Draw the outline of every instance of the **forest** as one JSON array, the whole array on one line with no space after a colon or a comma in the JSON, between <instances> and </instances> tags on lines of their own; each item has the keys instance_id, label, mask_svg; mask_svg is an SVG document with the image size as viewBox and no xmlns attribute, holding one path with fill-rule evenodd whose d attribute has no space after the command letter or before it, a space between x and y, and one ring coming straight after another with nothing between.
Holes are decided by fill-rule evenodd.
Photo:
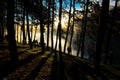
<instances>
[{"instance_id":1,"label":"forest","mask_svg":"<svg viewBox=\"0 0 120 80\"><path fill-rule=\"evenodd\" d=\"M120 0L1 0L0 3L0 80L119 80L120 78Z\"/></svg>"}]
</instances>

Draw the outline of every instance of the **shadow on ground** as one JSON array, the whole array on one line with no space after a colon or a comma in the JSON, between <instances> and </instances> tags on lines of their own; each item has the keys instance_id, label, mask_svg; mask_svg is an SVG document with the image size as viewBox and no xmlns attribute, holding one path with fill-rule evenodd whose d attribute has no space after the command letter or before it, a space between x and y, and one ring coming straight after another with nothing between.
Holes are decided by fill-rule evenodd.
<instances>
[{"instance_id":1,"label":"shadow on ground","mask_svg":"<svg viewBox=\"0 0 120 80\"><path fill-rule=\"evenodd\" d=\"M93 63L80 58L61 53L61 55L59 52L55 53L51 53L51 51L45 51L45 53L40 52L40 50L39 49L35 49L31 50L27 48L26 49L22 47L18 47L18 48L22 49L20 48L25 49L20 51L19 50L18 56L20 57L18 62L15 64L10 61L9 56L4 57L0 57L0 80L35 80L119 80L120 78L120 74L119 76L120 70L120 68L118 67L100 66L99 70L95 70L92 64ZM39 78L38 76L41 76L44 75L46 76ZM48 73L49 73L48 77L47 74L46 73ZM44 67L44 71L42 71ZM46 70L46 72L45 74L45 70ZM40 73L41 71L41 75ZM5 48L6 50L6 47ZM47 77L49 78L46 78Z\"/></svg>"}]
</instances>

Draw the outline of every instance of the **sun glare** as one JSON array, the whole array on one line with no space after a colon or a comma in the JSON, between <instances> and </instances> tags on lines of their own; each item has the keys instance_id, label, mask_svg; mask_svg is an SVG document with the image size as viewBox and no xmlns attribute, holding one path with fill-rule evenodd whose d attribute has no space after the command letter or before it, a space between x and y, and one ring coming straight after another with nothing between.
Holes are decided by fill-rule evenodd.
<instances>
[{"instance_id":1,"label":"sun glare","mask_svg":"<svg viewBox=\"0 0 120 80\"><path fill-rule=\"evenodd\" d=\"M67 27L68 17L69 16L65 14L62 16L61 25L62 29L66 29ZM57 29L59 21L58 17L56 17L55 22L55 29Z\"/></svg>"}]
</instances>

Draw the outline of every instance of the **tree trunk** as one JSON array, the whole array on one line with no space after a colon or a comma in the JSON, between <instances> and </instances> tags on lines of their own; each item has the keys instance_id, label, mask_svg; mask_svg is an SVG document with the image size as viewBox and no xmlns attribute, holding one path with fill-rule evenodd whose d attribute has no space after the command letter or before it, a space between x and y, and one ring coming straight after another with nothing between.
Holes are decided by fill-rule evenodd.
<instances>
[{"instance_id":1,"label":"tree trunk","mask_svg":"<svg viewBox=\"0 0 120 80\"><path fill-rule=\"evenodd\" d=\"M36 40L35 37L36 38L37 26L36 24L35 29L34 38L33 40L35 41Z\"/></svg>"},{"instance_id":2,"label":"tree trunk","mask_svg":"<svg viewBox=\"0 0 120 80\"><path fill-rule=\"evenodd\" d=\"M28 42L31 50L33 48L31 39L30 35L29 22L28 13L28 9L26 14L27 22L27 28L28 38Z\"/></svg>"},{"instance_id":3,"label":"tree trunk","mask_svg":"<svg viewBox=\"0 0 120 80\"><path fill-rule=\"evenodd\" d=\"M58 39L59 35L58 37L59 32L57 28L56 40L55 47L55 53L56 53L58 41Z\"/></svg>"},{"instance_id":4,"label":"tree trunk","mask_svg":"<svg viewBox=\"0 0 120 80\"><path fill-rule=\"evenodd\" d=\"M18 35L19 25L19 21L17 21L17 25L16 23L15 28L16 40L18 43ZM18 16L17 10L18 2L19 1L15 1L15 10L16 14L15 12L16 16L17 18Z\"/></svg>"},{"instance_id":5,"label":"tree trunk","mask_svg":"<svg viewBox=\"0 0 120 80\"><path fill-rule=\"evenodd\" d=\"M19 33L20 37L20 43L22 43L22 27L20 27L20 35Z\"/></svg>"},{"instance_id":6,"label":"tree trunk","mask_svg":"<svg viewBox=\"0 0 120 80\"><path fill-rule=\"evenodd\" d=\"M64 67L62 54L61 45L61 26L62 12L62 0L59 0L59 6L60 4L59 11L59 21L58 26L59 40L59 53L58 58L59 56L58 60L59 60L58 66L59 70L58 71L60 75L58 76L58 80L66 80L65 76L63 72L64 72Z\"/></svg>"},{"instance_id":7,"label":"tree trunk","mask_svg":"<svg viewBox=\"0 0 120 80\"><path fill-rule=\"evenodd\" d=\"M48 19L47 32L47 50L49 47L49 33L50 21L50 9L51 1L49 1L48 4Z\"/></svg>"},{"instance_id":8,"label":"tree trunk","mask_svg":"<svg viewBox=\"0 0 120 80\"><path fill-rule=\"evenodd\" d=\"M70 43L70 52L68 52L69 55L71 51L71 55L72 54L71 50L73 49L71 47L72 43L72 39L74 31L74 23L75 17L74 19L75 13L75 0L73 0L73 22L72 26L71 31Z\"/></svg>"},{"instance_id":9,"label":"tree trunk","mask_svg":"<svg viewBox=\"0 0 120 80\"><path fill-rule=\"evenodd\" d=\"M43 15L42 11L43 13L42 7L43 5L42 4L43 0L40 0L40 10L41 8L40 13L40 33L41 31L40 43L42 47L42 52L44 53L45 50L44 45L45 45L44 40L44 34L43 36L44 32L44 28L43 23L42 19L43 21L42 13Z\"/></svg>"},{"instance_id":10,"label":"tree trunk","mask_svg":"<svg viewBox=\"0 0 120 80\"><path fill-rule=\"evenodd\" d=\"M54 21L54 12L55 8L54 10L54 4L55 4L54 0L51 2L53 2L52 5L52 23L51 36L51 41L52 53L53 51L53 46L54 48L53 41L53 33Z\"/></svg>"},{"instance_id":11,"label":"tree trunk","mask_svg":"<svg viewBox=\"0 0 120 80\"><path fill-rule=\"evenodd\" d=\"M8 37L8 41L9 45L10 55L11 61L16 63L18 61L18 57L16 45L15 37L14 24L14 0L8 0L7 3L7 25Z\"/></svg>"},{"instance_id":12,"label":"tree trunk","mask_svg":"<svg viewBox=\"0 0 120 80\"><path fill-rule=\"evenodd\" d=\"M80 52L82 45L81 47L82 40L83 36L82 38L83 34L83 26L81 29L79 40L78 45L77 56L79 56L79 52ZM85 12L85 1L83 5L83 9ZM82 14L85 16L85 13ZM83 20L84 21L85 21L84 17ZM84 27L84 24L83 25ZM82 51L81 50L81 52L82 52Z\"/></svg>"},{"instance_id":13,"label":"tree trunk","mask_svg":"<svg viewBox=\"0 0 120 80\"><path fill-rule=\"evenodd\" d=\"M117 6L118 0L116 0L115 5L112 16L111 21L110 29L108 31L108 35L107 40L105 54L106 52L105 56L105 60L104 63L107 64L108 62L109 50L110 43L112 34L113 27L115 22L115 15Z\"/></svg>"},{"instance_id":14,"label":"tree trunk","mask_svg":"<svg viewBox=\"0 0 120 80\"><path fill-rule=\"evenodd\" d=\"M96 54L94 63L94 67L97 68L99 67L99 65L101 62L102 49L102 45L104 40L104 37L107 25L108 16L109 10L109 0L103 0L101 12L100 19L100 24L98 30L97 38L96 47Z\"/></svg>"},{"instance_id":15,"label":"tree trunk","mask_svg":"<svg viewBox=\"0 0 120 80\"><path fill-rule=\"evenodd\" d=\"M60 2L59 15L59 21L58 26L59 38L59 52L61 55L62 50L61 49L61 25L62 13L62 0L58 1Z\"/></svg>"},{"instance_id":16,"label":"tree trunk","mask_svg":"<svg viewBox=\"0 0 120 80\"><path fill-rule=\"evenodd\" d=\"M23 19L22 25L23 37L23 45L27 44L26 43L26 39L25 32L25 3L23 3L23 8L24 6L23 11L23 17L22 21Z\"/></svg>"},{"instance_id":17,"label":"tree trunk","mask_svg":"<svg viewBox=\"0 0 120 80\"><path fill-rule=\"evenodd\" d=\"M3 9L2 15L3 14L2 20L2 24L1 28L2 26L2 32L1 30L2 34L2 40L4 37L4 29L5 25L4 27L5 21L5 10ZM2 41L3 43L3 40Z\"/></svg>"},{"instance_id":18,"label":"tree trunk","mask_svg":"<svg viewBox=\"0 0 120 80\"><path fill-rule=\"evenodd\" d=\"M33 25L31 23L31 43L33 40Z\"/></svg>"},{"instance_id":19,"label":"tree trunk","mask_svg":"<svg viewBox=\"0 0 120 80\"><path fill-rule=\"evenodd\" d=\"M19 28L18 23L16 27L17 29L16 33L17 37L16 39L17 41L18 43L18 35L19 31L18 33Z\"/></svg>"},{"instance_id":20,"label":"tree trunk","mask_svg":"<svg viewBox=\"0 0 120 80\"><path fill-rule=\"evenodd\" d=\"M81 42L82 34L82 30L80 33L79 42L78 40L78 45L77 56L79 56L79 54L81 46Z\"/></svg>"},{"instance_id":21,"label":"tree trunk","mask_svg":"<svg viewBox=\"0 0 120 80\"><path fill-rule=\"evenodd\" d=\"M64 48L64 54L66 50L67 38L68 40L68 34L70 26L71 14L72 2L72 0L70 0L70 5L69 16L67 29L65 41Z\"/></svg>"},{"instance_id":22,"label":"tree trunk","mask_svg":"<svg viewBox=\"0 0 120 80\"><path fill-rule=\"evenodd\" d=\"M4 31L4 21L5 17L4 12L5 14L4 6L3 2L0 2L1 8L0 6L1 12L0 19L1 17L0 24L1 22L0 29L0 43L3 43Z\"/></svg>"},{"instance_id":23,"label":"tree trunk","mask_svg":"<svg viewBox=\"0 0 120 80\"><path fill-rule=\"evenodd\" d=\"M89 0L87 0L86 7L85 19L84 22L85 22L83 28L82 41L81 45L82 43L81 50L81 58L85 57L84 56L84 50L85 46L84 48L85 44L84 45L85 41L85 37L87 24L87 20L88 10Z\"/></svg>"}]
</instances>

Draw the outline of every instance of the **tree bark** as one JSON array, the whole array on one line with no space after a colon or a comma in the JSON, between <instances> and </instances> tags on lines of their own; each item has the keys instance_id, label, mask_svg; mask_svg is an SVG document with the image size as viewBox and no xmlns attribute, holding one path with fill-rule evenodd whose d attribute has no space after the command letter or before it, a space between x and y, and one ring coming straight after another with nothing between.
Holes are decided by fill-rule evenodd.
<instances>
[{"instance_id":1,"label":"tree bark","mask_svg":"<svg viewBox=\"0 0 120 80\"><path fill-rule=\"evenodd\" d=\"M4 3L2 2L0 2L1 8L0 6L1 11L0 12L1 12L0 19L1 17L0 24L1 22L0 29L0 43L3 43L4 35L4 22L5 16Z\"/></svg>"},{"instance_id":2,"label":"tree bark","mask_svg":"<svg viewBox=\"0 0 120 80\"><path fill-rule=\"evenodd\" d=\"M27 44L26 43L26 39L25 32L25 3L23 3L23 8L24 6L23 11L23 17L22 21L23 19L22 25L23 37L23 45Z\"/></svg>"},{"instance_id":3,"label":"tree bark","mask_svg":"<svg viewBox=\"0 0 120 80\"><path fill-rule=\"evenodd\" d=\"M47 50L49 47L49 33L50 21L50 10L51 0L48 2L48 19L47 32Z\"/></svg>"},{"instance_id":4,"label":"tree bark","mask_svg":"<svg viewBox=\"0 0 120 80\"><path fill-rule=\"evenodd\" d=\"M31 42L33 42L33 24L31 24Z\"/></svg>"},{"instance_id":5,"label":"tree bark","mask_svg":"<svg viewBox=\"0 0 120 80\"><path fill-rule=\"evenodd\" d=\"M55 9L54 4L55 4L54 0L53 0L52 5L52 23L51 36L51 41L52 53L53 51L53 46L54 48L53 41L53 33L54 21L54 11Z\"/></svg>"},{"instance_id":6,"label":"tree bark","mask_svg":"<svg viewBox=\"0 0 120 80\"><path fill-rule=\"evenodd\" d=\"M106 52L105 56L105 60L104 63L107 64L108 62L109 50L110 43L112 34L113 27L115 22L115 15L117 6L118 0L116 0L113 12L112 16L111 21L110 29L108 31L108 35L107 40L105 54Z\"/></svg>"},{"instance_id":7,"label":"tree bark","mask_svg":"<svg viewBox=\"0 0 120 80\"><path fill-rule=\"evenodd\" d=\"M75 0L73 0L73 23L71 28L71 32L70 43L70 49L71 49L70 52L68 53L69 55L71 51L71 55L72 54L72 50L71 45L72 45L72 41L74 30L74 23L75 17L74 19L75 13Z\"/></svg>"},{"instance_id":8,"label":"tree bark","mask_svg":"<svg viewBox=\"0 0 120 80\"><path fill-rule=\"evenodd\" d=\"M40 33L41 31L40 43L42 47L42 52L44 53L45 50L44 45L45 45L44 40L44 36L43 33L44 35L44 31L43 20L42 22L43 18L42 16L43 12L42 14L43 10L42 9L43 5L42 4L43 0L40 0L40 10L41 8L40 13Z\"/></svg>"},{"instance_id":9,"label":"tree bark","mask_svg":"<svg viewBox=\"0 0 120 80\"><path fill-rule=\"evenodd\" d=\"M67 29L65 41L64 48L64 54L66 50L66 46L68 38L68 34L70 26L71 14L72 2L72 0L70 0L70 5L69 16Z\"/></svg>"},{"instance_id":10,"label":"tree bark","mask_svg":"<svg viewBox=\"0 0 120 80\"><path fill-rule=\"evenodd\" d=\"M89 0L87 0L86 7L85 19L84 22L85 22L83 28L82 37L82 41L81 45L82 43L81 50L81 58L85 57L84 56L84 47L85 49L84 45L85 46L84 42L85 44L85 37L87 24L87 20L88 10Z\"/></svg>"},{"instance_id":11,"label":"tree bark","mask_svg":"<svg viewBox=\"0 0 120 80\"><path fill-rule=\"evenodd\" d=\"M30 35L29 22L28 14L28 10L26 11L27 13L26 12L27 24L27 28L28 38L28 42L31 50L33 48L31 39Z\"/></svg>"},{"instance_id":12,"label":"tree bark","mask_svg":"<svg viewBox=\"0 0 120 80\"><path fill-rule=\"evenodd\" d=\"M55 47L55 53L56 53L58 41L58 39L59 35L58 37L59 32L57 28L56 40Z\"/></svg>"},{"instance_id":13,"label":"tree bark","mask_svg":"<svg viewBox=\"0 0 120 80\"><path fill-rule=\"evenodd\" d=\"M37 26L36 24L35 26L35 30L34 37L33 41L37 40L34 38L36 38Z\"/></svg>"},{"instance_id":14,"label":"tree bark","mask_svg":"<svg viewBox=\"0 0 120 80\"><path fill-rule=\"evenodd\" d=\"M18 57L17 50L15 37L14 24L14 0L8 0L7 3L7 25L8 39L9 47L10 53L10 57L12 62L16 63L18 61Z\"/></svg>"},{"instance_id":15,"label":"tree bark","mask_svg":"<svg viewBox=\"0 0 120 80\"><path fill-rule=\"evenodd\" d=\"M94 67L97 69L99 66L101 62L102 48L103 43L104 39L105 32L106 30L108 17L109 9L109 0L103 0L102 5L102 7L100 17L100 24L98 30L97 36L96 49L96 54L94 63Z\"/></svg>"},{"instance_id":16,"label":"tree bark","mask_svg":"<svg viewBox=\"0 0 120 80\"><path fill-rule=\"evenodd\" d=\"M62 0L58 1L60 2L59 15L59 21L58 26L59 38L59 53L61 53L62 52L61 47L61 25L62 13Z\"/></svg>"}]
</instances>

